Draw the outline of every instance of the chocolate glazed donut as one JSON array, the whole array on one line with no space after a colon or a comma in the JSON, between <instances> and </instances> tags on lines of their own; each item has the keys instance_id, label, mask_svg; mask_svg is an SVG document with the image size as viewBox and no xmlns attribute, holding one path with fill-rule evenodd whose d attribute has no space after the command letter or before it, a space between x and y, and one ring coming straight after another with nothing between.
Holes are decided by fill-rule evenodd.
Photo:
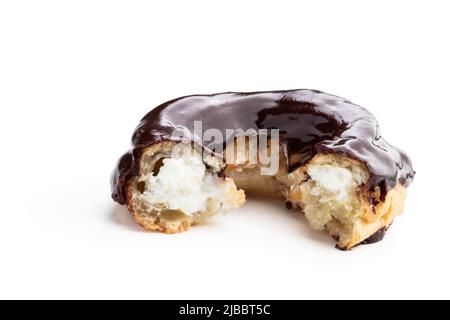
<instances>
[{"instance_id":1,"label":"chocolate glazed donut","mask_svg":"<svg viewBox=\"0 0 450 320\"><path fill-rule=\"evenodd\" d=\"M342 98L314 90L289 90L283 91L240 93L233 92L208 95L192 95L171 100L153 109L141 120L132 137L132 148L120 158L111 178L112 198L120 204L126 204L138 222L146 228L170 233L186 230L190 225L201 222L205 217L219 212L218 207L228 210L239 206L245 201L243 191L238 189L274 192L284 196L290 204L304 212L310 223L317 230L325 229L338 240L337 246L342 249L349 249L359 243L367 243L372 238L378 240L395 216L402 212L407 187L413 179L414 173L409 157L402 151L390 145L380 136L378 123L374 116L365 109ZM225 156L214 151L219 149L216 141L204 141L194 129L194 121L201 121L203 129L215 128L226 137L226 129L244 129L244 134L234 135L219 143L224 144L241 139L248 139L245 132L267 129L279 129L280 167L277 174L271 177L261 177L257 172L258 165L236 164L228 158L224 164L217 161ZM213 199L207 197L188 213L180 205L176 206L168 199L157 195L156 187L170 185L167 179L177 179L164 172L170 169L171 161L178 161L177 167L187 164L183 158L171 159L173 148L180 144L187 146L186 141L200 143L204 149L209 150L208 157L201 157L199 164L205 166L200 180L202 184L209 175L214 181L214 188L221 189L224 196ZM175 131L184 131L183 139L176 138ZM257 187L252 186L251 180L259 181Z\"/></svg>"}]
</instances>

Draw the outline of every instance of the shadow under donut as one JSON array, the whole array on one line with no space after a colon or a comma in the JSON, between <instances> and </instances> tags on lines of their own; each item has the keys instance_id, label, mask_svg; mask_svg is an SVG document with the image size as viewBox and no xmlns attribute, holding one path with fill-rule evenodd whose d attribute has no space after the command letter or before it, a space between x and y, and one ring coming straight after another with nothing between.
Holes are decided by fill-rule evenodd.
<instances>
[{"instance_id":1,"label":"shadow under donut","mask_svg":"<svg viewBox=\"0 0 450 320\"><path fill-rule=\"evenodd\" d=\"M255 201L262 203L266 207L265 211L273 217L274 221L276 221L278 216L280 224L285 223L287 219L291 221L287 223L294 225L298 233L314 241L325 245L328 247L334 241L324 232L318 232L309 227L308 223L303 213L297 208L287 209L281 197L271 196L265 196L249 193L248 197L251 203ZM114 224L132 231L146 233L159 233L154 231L144 229L136 222L125 206L119 205L114 205L110 212L109 219ZM205 227L218 226L210 219L198 226ZM195 225L192 229L196 229Z\"/></svg>"}]
</instances>

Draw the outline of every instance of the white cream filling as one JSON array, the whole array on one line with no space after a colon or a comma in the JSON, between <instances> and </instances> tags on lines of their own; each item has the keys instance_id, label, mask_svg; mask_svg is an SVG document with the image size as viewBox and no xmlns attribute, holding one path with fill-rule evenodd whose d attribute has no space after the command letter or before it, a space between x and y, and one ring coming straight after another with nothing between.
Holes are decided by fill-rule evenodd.
<instances>
[{"instance_id":1,"label":"white cream filling","mask_svg":"<svg viewBox=\"0 0 450 320\"><path fill-rule=\"evenodd\" d=\"M311 190L311 195L321 195L325 189L325 191L335 196L338 201L346 201L350 190L363 182L363 176L359 174L354 174L349 170L345 168L328 165L322 165L320 166L312 166L307 169L307 172L311 179L315 182L315 186ZM329 200L326 197L322 200Z\"/></svg>"},{"instance_id":2,"label":"white cream filling","mask_svg":"<svg viewBox=\"0 0 450 320\"><path fill-rule=\"evenodd\" d=\"M220 180L210 172L207 171L201 156L197 152L192 155L184 155L177 158L167 158L163 160L163 165L156 176L150 175L147 179L144 195L149 198L152 203L159 203L168 205L169 209L180 210L187 214L191 214L201 211L206 211L210 200L214 200L215 204L219 201L220 205L226 203L226 188L220 184Z\"/></svg>"}]
</instances>

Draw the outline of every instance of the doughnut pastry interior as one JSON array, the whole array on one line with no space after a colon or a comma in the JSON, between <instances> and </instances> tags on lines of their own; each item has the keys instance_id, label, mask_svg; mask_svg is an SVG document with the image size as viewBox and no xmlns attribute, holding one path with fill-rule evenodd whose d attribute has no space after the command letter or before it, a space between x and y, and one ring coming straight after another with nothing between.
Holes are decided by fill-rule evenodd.
<instances>
[{"instance_id":1,"label":"doughnut pastry interior","mask_svg":"<svg viewBox=\"0 0 450 320\"><path fill-rule=\"evenodd\" d=\"M147 229L170 233L182 232L218 213L225 213L244 204L246 194L258 193L277 196L284 199L287 206L305 215L312 228L326 231L336 240L338 249L348 250L359 244L379 241L396 216L402 212L407 189L414 175L409 157L402 151L388 144L380 135L377 121L367 110L342 98L313 90L291 90L285 91L242 93L226 93L188 96L168 101L149 112L137 127L132 140L133 147L120 158L111 178L112 196L115 201L126 205L138 223ZM195 124L201 123L203 131L210 129L222 136L223 140L199 133ZM267 143L263 144L257 139L264 135ZM277 168L268 175L269 166ZM229 129L236 129L229 135ZM278 135L271 134L276 129Z\"/></svg>"},{"instance_id":2,"label":"doughnut pastry interior","mask_svg":"<svg viewBox=\"0 0 450 320\"><path fill-rule=\"evenodd\" d=\"M147 229L161 231L167 233L177 233L188 229L191 225L199 223L217 213L226 213L231 209L240 207L245 201L245 195L243 190L238 190L233 180L222 175L222 168L218 160L213 157L203 158L201 153L196 150L189 144L169 142L162 142L145 149L140 161L140 173L129 181L126 190L127 205L138 223Z\"/></svg>"}]
</instances>

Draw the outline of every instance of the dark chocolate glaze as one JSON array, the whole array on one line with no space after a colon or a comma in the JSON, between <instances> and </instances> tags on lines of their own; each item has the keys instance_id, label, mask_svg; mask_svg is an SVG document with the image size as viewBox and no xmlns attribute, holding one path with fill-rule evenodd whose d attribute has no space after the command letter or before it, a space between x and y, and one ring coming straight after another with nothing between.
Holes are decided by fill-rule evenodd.
<instances>
[{"instance_id":1,"label":"dark chocolate glaze","mask_svg":"<svg viewBox=\"0 0 450 320\"><path fill-rule=\"evenodd\" d=\"M343 248L336 244L335 248L340 250L343 251L347 251L351 250L356 247L363 245L372 244L381 241L384 237L388 229L388 227L383 227L377 231L369 237L357 244L350 248ZM339 236L333 236L334 240L338 242L339 242Z\"/></svg>"},{"instance_id":2,"label":"dark chocolate glaze","mask_svg":"<svg viewBox=\"0 0 450 320\"><path fill-rule=\"evenodd\" d=\"M361 244L372 244L381 241L384 237L388 228L383 227L373 234L368 238L361 242Z\"/></svg>"},{"instance_id":3,"label":"dark chocolate glaze","mask_svg":"<svg viewBox=\"0 0 450 320\"><path fill-rule=\"evenodd\" d=\"M314 90L302 90L242 93L231 92L208 95L195 95L178 98L167 102L150 111L141 121L132 136L132 148L120 158L111 178L112 198L121 204L125 204L124 185L129 178L138 174L140 156L144 148L159 142L174 140L173 134L182 129L185 138L194 142L202 141L194 132L194 121L202 121L203 131L209 128L217 128L226 137L225 129L279 129L281 144L288 156L297 153L302 153L309 159L316 154L325 154L334 153L346 155L365 164L370 174L370 179L365 187L372 189L379 185L383 202L385 194L399 183L408 186L414 175L409 157L402 151L390 145L380 136L378 124L374 116L365 109L342 98ZM213 152L216 147L213 142L203 141L203 147ZM300 163L288 163L291 171Z\"/></svg>"}]
</instances>

